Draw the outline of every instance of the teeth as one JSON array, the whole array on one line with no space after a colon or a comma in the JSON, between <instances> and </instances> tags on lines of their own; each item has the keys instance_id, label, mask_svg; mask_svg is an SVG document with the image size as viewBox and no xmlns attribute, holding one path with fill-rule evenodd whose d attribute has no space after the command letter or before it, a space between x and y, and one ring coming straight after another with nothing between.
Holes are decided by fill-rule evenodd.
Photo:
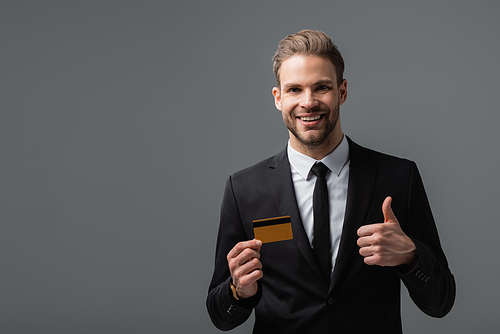
<instances>
[{"instance_id":1,"label":"teeth","mask_svg":"<svg viewBox=\"0 0 500 334\"><path fill-rule=\"evenodd\" d=\"M318 116L301 117L299 118L303 121L313 121L317 120L321 118L321 115L316 115Z\"/></svg>"}]
</instances>

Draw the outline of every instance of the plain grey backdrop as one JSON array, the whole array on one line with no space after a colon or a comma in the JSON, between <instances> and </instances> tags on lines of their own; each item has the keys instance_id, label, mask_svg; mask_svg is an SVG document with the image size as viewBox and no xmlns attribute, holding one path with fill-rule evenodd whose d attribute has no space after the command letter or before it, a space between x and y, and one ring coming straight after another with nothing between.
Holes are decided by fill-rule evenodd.
<instances>
[{"instance_id":1,"label":"plain grey backdrop","mask_svg":"<svg viewBox=\"0 0 500 334\"><path fill-rule=\"evenodd\" d=\"M498 258L500 167L498 143L500 55L500 4L496 1L423 1L2 1L0 19L0 333L218 333L206 314L205 299L212 272L220 203L226 178L232 173L272 155L285 146L288 135L270 94L274 83L271 59L280 38L306 28L323 30L332 37L345 58L349 97L340 110L344 132L362 145L416 161L421 171L448 260L457 282L457 297L454 309L443 319L428 318L411 303L404 288L402 312L405 333L494 333L500 328L500 299ZM250 333L251 320L233 333Z\"/></svg>"}]
</instances>

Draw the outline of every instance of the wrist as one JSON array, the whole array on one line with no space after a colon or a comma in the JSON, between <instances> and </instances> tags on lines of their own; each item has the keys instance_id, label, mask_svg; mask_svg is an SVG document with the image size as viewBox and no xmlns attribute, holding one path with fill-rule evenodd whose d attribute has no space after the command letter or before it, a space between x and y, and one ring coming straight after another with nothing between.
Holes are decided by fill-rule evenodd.
<instances>
[{"instance_id":1,"label":"wrist","mask_svg":"<svg viewBox=\"0 0 500 334\"><path fill-rule=\"evenodd\" d=\"M417 265L419 261L419 254L418 249L415 248L415 249L411 254L407 262L401 265L400 266L401 270L403 273L407 273L413 270Z\"/></svg>"},{"instance_id":2,"label":"wrist","mask_svg":"<svg viewBox=\"0 0 500 334\"><path fill-rule=\"evenodd\" d=\"M232 297L237 301L241 300L240 299L240 298L237 293L236 288L233 283L231 279L230 284L230 288L232 292Z\"/></svg>"}]
</instances>

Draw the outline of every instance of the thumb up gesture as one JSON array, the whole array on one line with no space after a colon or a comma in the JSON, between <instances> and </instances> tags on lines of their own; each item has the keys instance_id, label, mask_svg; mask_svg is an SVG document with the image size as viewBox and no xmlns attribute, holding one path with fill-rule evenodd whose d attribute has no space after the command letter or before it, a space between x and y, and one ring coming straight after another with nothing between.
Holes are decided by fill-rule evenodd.
<instances>
[{"instance_id":1,"label":"thumb up gesture","mask_svg":"<svg viewBox=\"0 0 500 334\"><path fill-rule=\"evenodd\" d=\"M392 198L387 196L382 205L382 212L384 216L384 223L365 225L358 229L357 234L359 237L357 243L360 248L359 252L364 258L364 262L368 265L391 266L406 265L405 269L410 270L418 263L418 251L413 242L402 230L398 221L391 208Z\"/></svg>"}]
</instances>

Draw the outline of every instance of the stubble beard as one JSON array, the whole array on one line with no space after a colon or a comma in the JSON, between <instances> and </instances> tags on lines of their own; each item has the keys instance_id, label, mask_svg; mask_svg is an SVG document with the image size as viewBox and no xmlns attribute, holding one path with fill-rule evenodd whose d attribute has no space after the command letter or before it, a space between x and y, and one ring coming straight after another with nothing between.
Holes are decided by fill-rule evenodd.
<instances>
[{"instance_id":1,"label":"stubble beard","mask_svg":"<svg viewBox=\"0 0 500 334\"><path fill-rule=\"evenodd\" d=\"M285 125L292 134L300 143L306 147L311 148L316 148L320 146L327 145L334 139L332 135L336 126L338 122L339 116L339 106L337 105L334 110L324 115L329 118L325 120L326 124L324 128L317 135L307 138L300 133L297 129L295 121L295 116L292 116L292 118L284 118ZM318 110L311 110L312 113Z\"/></svg>"}]
</instances>

